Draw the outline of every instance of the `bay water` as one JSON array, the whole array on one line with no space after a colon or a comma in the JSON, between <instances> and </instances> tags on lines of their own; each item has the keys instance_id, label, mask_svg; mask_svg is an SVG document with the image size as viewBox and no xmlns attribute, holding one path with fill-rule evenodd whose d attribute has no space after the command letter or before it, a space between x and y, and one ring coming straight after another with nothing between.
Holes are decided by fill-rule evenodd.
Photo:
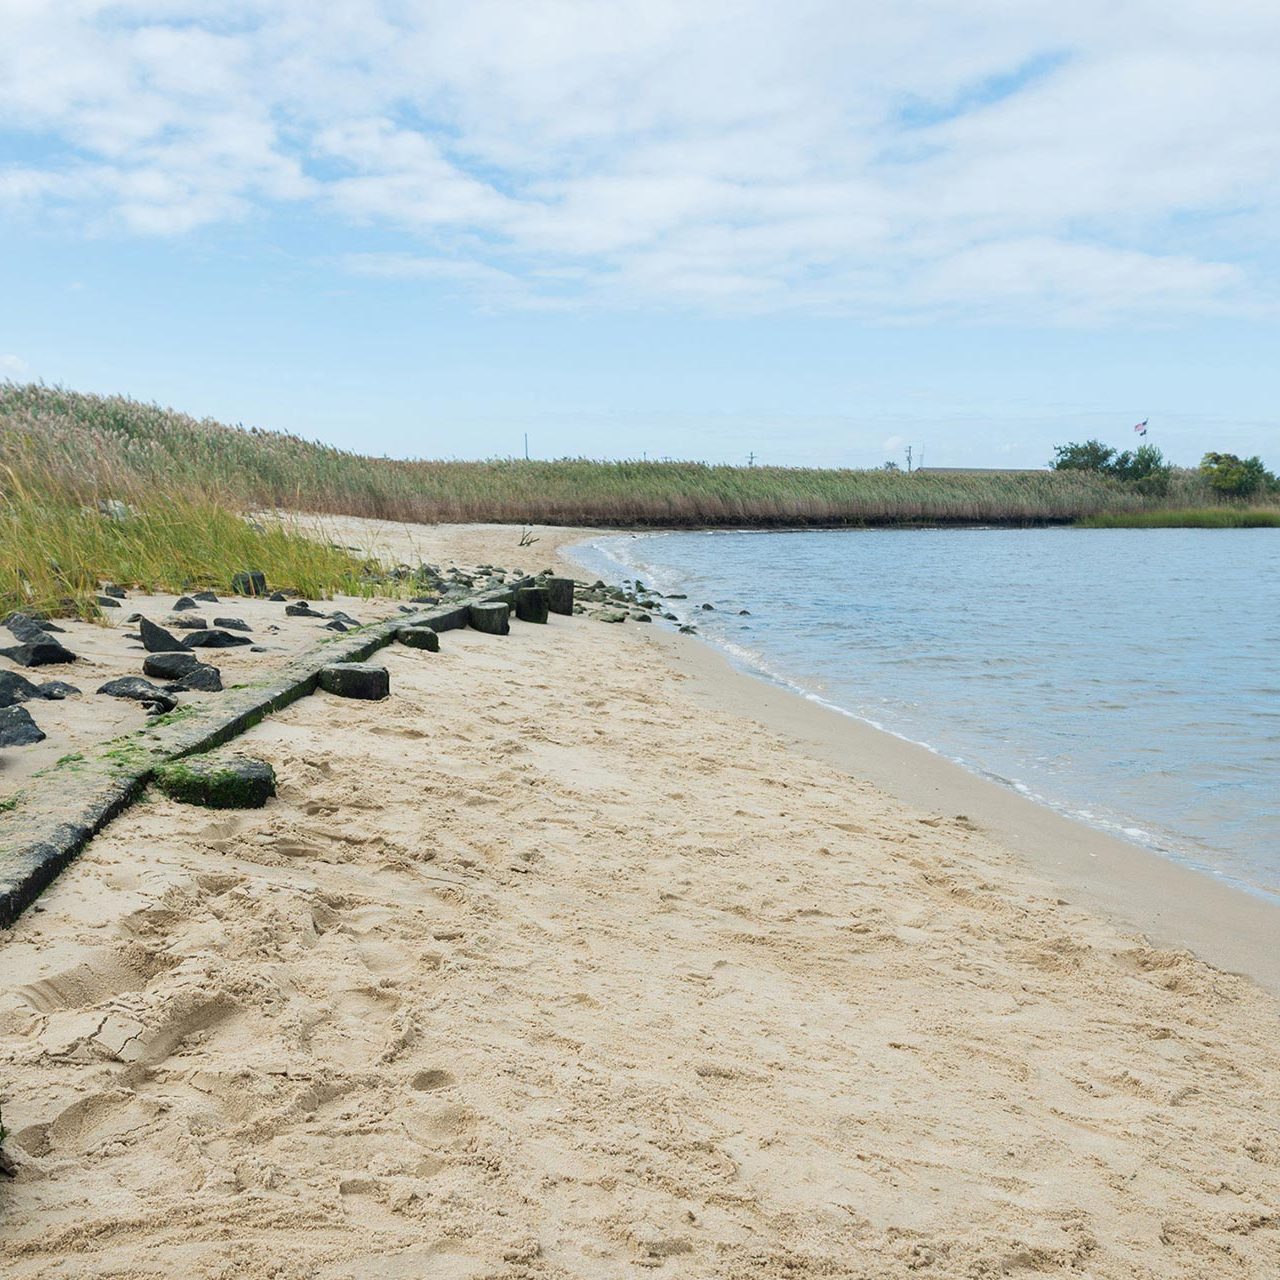
<instances>
[{"instance_id":1,"label":"bay water","mask_svg":"<svg viewBox=\"0 0 1280 1280\"><path fill-rule=\"evenodd\" d=\"M609 580L638 579L651 588L689 598L665 604L743 668L934 750L1045 805L1271 897L1280 895L1280 532L1273 530L1099 530L1050 528L780 532L692 532L603 536L572 550L585 569Z\"/></svg>"}]
</instances>

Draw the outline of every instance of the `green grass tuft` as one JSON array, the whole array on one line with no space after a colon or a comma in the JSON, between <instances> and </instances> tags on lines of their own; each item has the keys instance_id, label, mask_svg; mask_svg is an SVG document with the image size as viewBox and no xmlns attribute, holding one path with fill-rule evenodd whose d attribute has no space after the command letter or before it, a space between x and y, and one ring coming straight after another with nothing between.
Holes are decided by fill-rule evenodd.
<instances>
[{"instance_id":1,"label":"green grass tuft","mask_svg":"<svg viewBox=\"0 0 1280 1280\"><path fill-rule=\"evenodd\" d=\"M1273 508L1218 505L1220 506L1141 511L1100 513L1086 518L1080 522L1083 527L1096 528L1280 528L1280 509Z\"/></svg>"}]
</instances>

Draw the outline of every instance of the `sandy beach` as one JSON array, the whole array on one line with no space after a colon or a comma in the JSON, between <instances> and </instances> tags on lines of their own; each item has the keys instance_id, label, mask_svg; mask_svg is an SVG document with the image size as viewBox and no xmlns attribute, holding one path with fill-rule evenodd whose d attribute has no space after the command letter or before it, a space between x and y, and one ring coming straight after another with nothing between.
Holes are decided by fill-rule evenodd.
<instances>
[{"instance_id":1,"label":"sandy beach","mask_svg":"<svg viewBox=\"0 0 1280 1280\"><path fill-rule=\"evenodd\" d=\"M0 941L0 1101L18 1176L0 1182L0 1229L6 1277L598 1277L646 1273L695 1278L1080 1276L1106 1280L1280 1275L1280 1032L1272 908L1059 819L1043 820L889 748L881 735L730 671L694 639L559 616L501 637L453 631L438 654L388 647L392 698L363 704L316 693L256 727L236 745L276 767L281 794L262 811L215 814L152 796L115 822ZM510 527L370 528L391 555L541 569L584 531L541 530L526 551Z\"/></svg>"}]
</instances>

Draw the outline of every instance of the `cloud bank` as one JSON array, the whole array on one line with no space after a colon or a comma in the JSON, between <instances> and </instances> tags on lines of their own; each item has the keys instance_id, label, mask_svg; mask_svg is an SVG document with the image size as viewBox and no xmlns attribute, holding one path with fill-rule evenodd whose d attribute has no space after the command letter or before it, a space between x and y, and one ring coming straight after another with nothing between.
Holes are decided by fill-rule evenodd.
<instances>
[{"instance_id":1,"label":"cloud bank","mask_svg":"<svg viewBox=\"0 0 1280 1280\"><path fill-rule=\"evenodd\" d=\"M1010 0L911 0L885 7L830 0L384 0L103 3L0 0L0 213L86 234L172 237L271 216L327 220L342 228L341 269L463 295L489 307L677 307L716 312L802 311L893 323L928 318L1086 324L1265 310L1273 306L1280 161L1275 122L1280 118L1280 10L1269 0L1077 0L1069 6Z\"/></svg>"}]
</instances>

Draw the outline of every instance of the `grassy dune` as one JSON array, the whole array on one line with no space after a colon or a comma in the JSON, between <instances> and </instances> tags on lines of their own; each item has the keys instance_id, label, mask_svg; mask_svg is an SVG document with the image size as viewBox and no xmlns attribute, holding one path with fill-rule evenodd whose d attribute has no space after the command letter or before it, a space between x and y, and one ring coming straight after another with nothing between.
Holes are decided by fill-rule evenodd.
<instances>
[{"instance_id":1,"label":"grassy dune","mask_svg":"<svg viewBox=\"0 0 1280 1280\"><path fill-rule=\"evenodd\" d=\"M1252 512L1215 502L1196 472L1178 471L1168 497L1144 498L1105 478L1080 472L956 473L714 466L691 462L492 461L474 462L404 461L362 456L285 434L222 425L119 397L92 396L42 386L1 383L0 396L0 608L88 609L99 580L161 590L226 586L236 571L261 567L273 584L311 594L370 588L364 563L281 528L257 530L241 517L255 508L353 515L418 522L475 521L636 526L782 526L911 523L1032 523L1086 521L1122 526L1176 523L1205 525L1276 522L1280 508ZM102 516L103 506L127 518Z\"/></svg>"},{"instance_id":2,"label":"grassy dune","mask_svg":"<svg viewBox=\"0 0 1280 1280\"><path fill-rule=\"evenodd\" d=\"M167 486L182 482L212 489L246 507L297 509L421 522L482 521L608 525L777 525L917 522L1065 522L1106 512L1198 505L1209 501L1196 475L1183 472L1169 500L1146 500L1101 477L1078 472L1029 472L1000 474L894 473L860 470L712 466L690 462L627 462L494 460L481 462L402 461L362 456L280 433L228 427L121 398L88 396L45 387L0 385L0 432L38 437L41 455L57 463L89 457L94 469Z\"/></svg>"}]
</instances>

